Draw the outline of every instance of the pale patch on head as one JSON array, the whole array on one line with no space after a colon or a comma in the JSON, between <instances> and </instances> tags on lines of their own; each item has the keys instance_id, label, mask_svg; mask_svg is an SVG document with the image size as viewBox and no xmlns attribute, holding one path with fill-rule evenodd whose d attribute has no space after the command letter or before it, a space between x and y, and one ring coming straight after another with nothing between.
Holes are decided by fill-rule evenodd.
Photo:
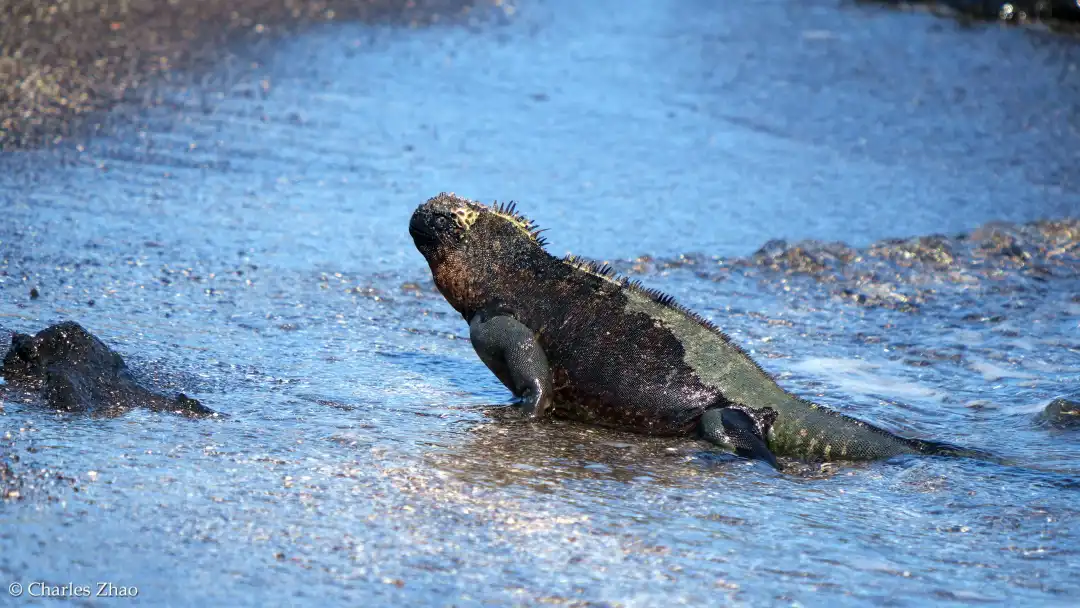
<instances>
[{"instance_id":1,"label":"pale patch on head","mask_svg":"<svg viewBox=\"0 0 1080 608\"><path fill-rule=\"evenodd\" d=\"M539 232L535 227L532 221L517 212L515 203L501 204L496 203L490 206L460 198L461 204L451 211L457 224L467 232L485 212L508 223L531 240L542 246L545 242L538 236Z\"/></svg>"},{"instance_id":2,"label":"pale patch on head","mask_svg":"<svg viewBox=\"0 0 1080 608\"><path fill-rule=\"evenodd\" d=\"M479 217L480 213L470 205L466 203L454 209L452 212L455 221L462 229L467 230L474 224Z\"/></svg>"}]
</instances>

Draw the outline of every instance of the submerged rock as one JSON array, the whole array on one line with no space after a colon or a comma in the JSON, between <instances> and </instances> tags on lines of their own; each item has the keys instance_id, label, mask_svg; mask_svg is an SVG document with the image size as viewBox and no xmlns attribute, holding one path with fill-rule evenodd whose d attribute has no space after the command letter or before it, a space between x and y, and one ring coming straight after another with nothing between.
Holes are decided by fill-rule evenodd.
<instances>
[{"instance_id":1,"label":"submerged rock","mask_svg":"<svg viewBox=\"0 0 1080 608\"><path fill-rule=\"evenodd\" d=\"M119 415L134 407L142 407L157 411L167 411L189 416L210 416L215 412L183 394L167 397L140 386L131 375L122 357L78 324L70 321L48 327L34 336L18 333L12 335L10 348L3 360L2 373L8 383L29 390L38 391L49 406L66 412L81 412L108 416Z\"/></svg>"},{"instance_id":2,"label":"submerged rock","mask_svg":"<svg viewBox=\"0 0 1080 608\"><path fill-rule=\"evenodd\" d=\"M861 306L916 312L948 290L963 291L978 286L998 294L1025 294L1048 290L1047 281L1051 279L1074 281L1080 278L1080 219L1067 218L1019 224L992 221L970 233L952 236L934 235L902 239L886 239L858 249L839 243L825 243L809 240L792 243L782 240L770 240L749 258L718 258L697 260L700 275L710 276L709 269L725 268L724 277L732 270L758 269L782 282L802 276L823 285L837 297ZM647 263L636 263L626 269L635 272L671 267L682 260L682 256L674 261L649 259Z\"/></svg>"},{"instance_id":3,"label":"submerged rock","mask_svg":"<svg viewBox=\"0 0 1080 608\"><path fill-rule=\"evenodd\" d=\"M1050 402L1042 412L1037 416L1037 421L1044 425L1059 428L1080 428L1080 401L1071 400L1064 398L1057 398Z\"/></svg>"},{"instance_id":4,"label":"submerged rock","mask_svg":"<svg viewBox=\"0 0 1080 608\"><path fill-rule=\"evenodd\" d=\"M18 481L16 475L9 465L0 459L0 500L16 499L22 497L18 485Z\"/></svg>"}]
</instances>

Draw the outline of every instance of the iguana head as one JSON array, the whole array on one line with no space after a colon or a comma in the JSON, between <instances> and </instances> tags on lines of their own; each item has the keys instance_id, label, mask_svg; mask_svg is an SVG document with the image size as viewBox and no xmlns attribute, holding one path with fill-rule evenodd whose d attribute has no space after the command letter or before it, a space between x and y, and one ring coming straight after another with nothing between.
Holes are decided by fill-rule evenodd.
<instances>
[{"instance_id":1,"label":"iguana head","mask_svg":"<svg viewBox=\"0 0 1080 608\"><path fill-rule=\"evenodd\" d=\"M543 248L543 241L531 221L516 213L513 204L488 206L443 192L419 206L410 219L409 231L417 248L427 260L438 288L453 307L467 316L489 304L494 297L500 280L510 279L518 272L528 272L535 262L548 257Z\"/></svg>"}]
</instances>

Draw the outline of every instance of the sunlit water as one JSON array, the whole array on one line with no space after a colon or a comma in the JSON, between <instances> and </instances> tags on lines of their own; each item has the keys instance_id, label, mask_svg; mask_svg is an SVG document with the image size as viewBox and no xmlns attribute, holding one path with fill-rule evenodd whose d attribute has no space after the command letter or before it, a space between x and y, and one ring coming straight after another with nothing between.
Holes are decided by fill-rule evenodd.
<instances>
[{"instance_id":1,"label":"sunlit water","mask_svg":"<svg viewBox=\"0 0 1080 608\"><path fill-rule=\"evenodd\" d=\"M1080 593L1079 435L1034 425L1033 415L1053 397L1076 394L1080 370L1080 288L1073 250L1047 276L972 266L883 275L878 280L930 289L915 310L860 305L815 278L731 263L774 238L840 240L858 248L887 237L971 231L983 223L1080 215L1080 49L1073 40L1034 31L982 27L831 2L525 2L511 18L421 29L336 23L256 50L257 65L238 60L99 138L0 157L1 326L30 333L61 319L74 318L115 347L150 385L198 397L228 417L201 421L136 411L112 420L55 415L17 399L2 404L3 445L24 481L20 499L0 503L0 580L138 585L144 603L275 605L298 601L375 605L607 602L621 604L1070 604ZM645 438L563 423L525 425L501 407L509 397L473 354L462 319L439 297L405 227L416 204L443 189L486 201L513 198L548 231L551 251L610 260L717 322L793 391L907 434L992 449L1017 466L920 457L788 475L719 455L695 441ZM642 253L671 263L632 263Z\"/></svg>"}]
</instances>

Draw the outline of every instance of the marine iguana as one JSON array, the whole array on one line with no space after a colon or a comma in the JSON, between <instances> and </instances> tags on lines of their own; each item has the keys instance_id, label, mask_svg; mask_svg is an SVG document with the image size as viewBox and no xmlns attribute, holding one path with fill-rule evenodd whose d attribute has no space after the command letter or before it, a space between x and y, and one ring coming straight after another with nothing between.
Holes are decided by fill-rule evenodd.
<instances>
[{"instance_id":1,"label":"marine iguana","mask_svg":"<svg viewBox=\"0 0 1080 608\"><path fill-rule=\"evenodd\" d=\"M807 401L782 389L764 370L714 324L675 302L672 297L615 275L610 268L569 256L561 259L547 253L539 230L511 204L488 206L443 192L416 208L408 229L418 250L426 258L438 290L469 324L471 341L480 359L517 398L527 416L538 419L549 415L653 435L695 435L740 456L761 459L780 469L775 454L810 460L868 460L910 454L986 457L984 453L943 443L906 438Z\"/></svg>"},{"instance_id":2,"label":"marine iguana","mask_svg":"<svg viewBox=\"0 0 1080 608\"><path fill-rule=\"evenodd\" d=\"M0 371L6 381L17 387L37 391L51 407L63 411L105 416L118 415L134 407L144 407L152 410L172 412L195 417L214 415L214 411L184 394L171 398L150 391L139 385L131 375L122 357L77 323L68 321L45 328L34 336L14 332L11 338L11 347L5 356Z\"/></svg>"}]
</instances>

